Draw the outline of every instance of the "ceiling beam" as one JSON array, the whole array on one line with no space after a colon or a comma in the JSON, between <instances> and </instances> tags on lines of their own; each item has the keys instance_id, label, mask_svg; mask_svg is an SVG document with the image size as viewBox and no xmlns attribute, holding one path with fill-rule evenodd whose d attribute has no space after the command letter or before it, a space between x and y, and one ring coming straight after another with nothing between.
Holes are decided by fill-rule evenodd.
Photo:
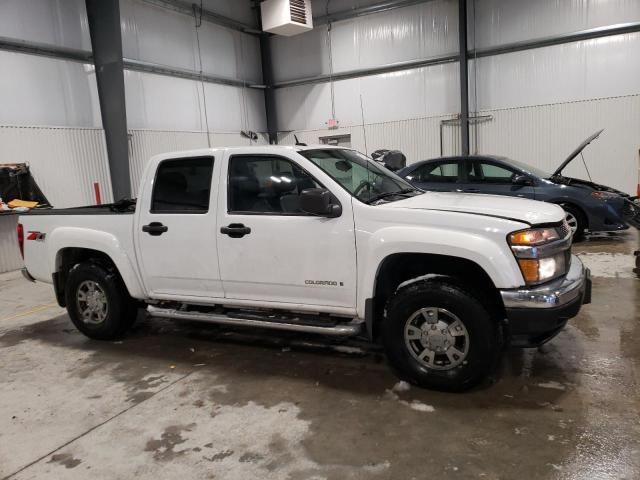
<instances>
[{"instance_id":1,"label":"ceiling beam","mask_svg":"<svg viewBox=\"0 0 640 480\"><path fill-rule=\"evenodd\" d=\"M314 16L313 21L314 25L320 25L334 22L388 11L427 2L432 0L390 0L370 5L336 12L322 15Z\"/></svg>"},{"instance_id":2,"label":"ceiling beam","mask_svg":"<svg viewBox=\"0 0 640 480\"><path fill-rule=\"evenodd\" d=\"M258 36L261 32L253 26L245 24L236 20L202 8L202 20L219 25L245 33ZM189 3L178 0L141 0L145 3L186 15L194 17L194 12L200 13L200 8L199 4L193 3Z\"/></svg>"}]
</instances>

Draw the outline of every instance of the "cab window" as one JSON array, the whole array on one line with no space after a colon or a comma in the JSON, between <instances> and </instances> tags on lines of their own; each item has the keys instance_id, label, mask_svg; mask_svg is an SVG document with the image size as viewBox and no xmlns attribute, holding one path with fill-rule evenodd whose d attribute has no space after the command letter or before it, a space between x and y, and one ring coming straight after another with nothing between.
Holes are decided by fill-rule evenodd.
<instances>
[{"instance_id":1,"label":"cab window","mask_svg":"<svg viewBox=\"0 0 640 480\"><path fill-rule=\"evenodd\" d=\"M458 179L458 167L459 163L456 161L451 161L447 162L439 162L426 164L418 168L413 172L407 176L407 179L420 182L433 183L455 183Z\"/></svg>"},{"instance_id":2,"label":"cab window","mask_svg":"<svg viewBox=\"0 0 640 480\"><path fill-rule=\"evenodd\" d=\"M512 182L511 178L515 172L514 171L503 166L488 162L474 161L468 175L468 180L475 183L496 184L511 184Z\"/></svg>"},{"instance_id":3,"label":"cab window","mask_svg":"<svg viewBox=\"0 0 640 480\"><path fill-rule=\"evenodd\" d=\"M160 163L157 170L152 194L151 213L189 213L202 214L208 212L210 199L212 174L214 161L213 157L200 157L198 158L187 158L171 160L165 160Z\"/></svg>"},{"instance_id":4,"label":"cab window","mask_svg":"<svg viewBox=\"0 0 640 480\"><path fill-rule=\"evenodd\" d=\"M303 190L311 188L321 188L320 184L304 170L289 160L281 157L271 156L238 155L230 157L228 181L228 213L246 213L292 215L306 215L300 208L299 195Z\"/></svg>"}]
</instances>

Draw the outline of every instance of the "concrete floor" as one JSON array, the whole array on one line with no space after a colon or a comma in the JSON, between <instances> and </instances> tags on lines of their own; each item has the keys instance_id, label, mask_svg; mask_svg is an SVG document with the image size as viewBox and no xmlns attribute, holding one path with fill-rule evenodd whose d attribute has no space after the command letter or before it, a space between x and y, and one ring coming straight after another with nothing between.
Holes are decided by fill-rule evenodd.
<instances>
[{"instance_id":1,"label":"concrete floor","mask_svg":"<svg viewBox=\"0 0 640 480\"><path fill-rule=\"evenodd\" d=\"M509 351L492 385L466 394L446 394L398 386L378 349L353 345L323 345L315 338L230 330L142 318L127 339L120 342L94 342L80 335L54 301L50 286L28 284L16 273L0 275L0 479L54 478L59 479L113 478L310 479L422 479L427 478L640 479L640 283L631 274L631 255L638 238L630 235L599 237L575 247L594 271L593 301L557 338L539 350Z\"/></svg>"}]
</instances>

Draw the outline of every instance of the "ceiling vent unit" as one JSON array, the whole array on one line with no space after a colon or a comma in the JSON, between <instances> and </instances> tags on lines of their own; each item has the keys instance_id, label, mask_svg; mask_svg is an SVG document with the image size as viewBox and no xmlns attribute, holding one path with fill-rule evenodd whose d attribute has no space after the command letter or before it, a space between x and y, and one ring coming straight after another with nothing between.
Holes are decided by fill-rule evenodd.
<instances>
[{"instance_id":1,"label":"ceiling vent unit","mask_svg":"<svg viewBox=\"0 0 640 480\"><path fill-rule=\"evenodd\" d=\"M305 32L311 30L313 27L311 5L310 0L266 0L261 3L261 10L263 31L279 35L290 36Z\"/></svg>"}]
</instances>

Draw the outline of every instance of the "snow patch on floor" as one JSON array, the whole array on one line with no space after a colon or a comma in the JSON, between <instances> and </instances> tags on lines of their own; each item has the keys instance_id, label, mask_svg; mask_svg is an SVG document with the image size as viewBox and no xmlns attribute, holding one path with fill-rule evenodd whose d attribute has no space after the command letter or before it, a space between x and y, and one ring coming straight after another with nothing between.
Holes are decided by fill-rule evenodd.
<instances>
[{"instance_id":1,"label":"snow patch on floor","mask_svg":"<svg viewBox=\"0 0 640 480\"><path fill-rule=\"evenodd\" d=\"M633 254L603 253L581 253L577 254L585 266L591 270L591 274L595 277L616 278L635 278L633 271L635 264L635 258Z\"/></svg>"},{"instance_id":2,"label":"snow patch on floor","mask_svg":"<svg viewBox=\"0 0 640 480\"><path fill-rule=\"evenodd\" d=\"M421 412L433 412L436 410L433 406L425 404L419 401L415 400L409 402L401 399L399 403L412 409Z\"/></svg>"},{"instance_id":3,"label":"snow patch on floor","mask_svg":"<svg viewBox=\"0 0 640 480\"><path fill-rule=\"evenodd\" d=\"M390 389L394 392L399 393L408 391L410 388L410 384L404 381L399 381L401 382L396 383L392 389Z\"/></svg>"},{"instance_id":4,"label":"snow patch on floor","mask_svg":"<svg viewBox=\"0 0 640 480\"><path fill-rule=\"evenodd\" d=\"M564 390L566 389L565 385L555 381L547 381L549 382L539 383L537 385L538 387L543 388L560 390Z\"/></svg>"}]
</instances>

